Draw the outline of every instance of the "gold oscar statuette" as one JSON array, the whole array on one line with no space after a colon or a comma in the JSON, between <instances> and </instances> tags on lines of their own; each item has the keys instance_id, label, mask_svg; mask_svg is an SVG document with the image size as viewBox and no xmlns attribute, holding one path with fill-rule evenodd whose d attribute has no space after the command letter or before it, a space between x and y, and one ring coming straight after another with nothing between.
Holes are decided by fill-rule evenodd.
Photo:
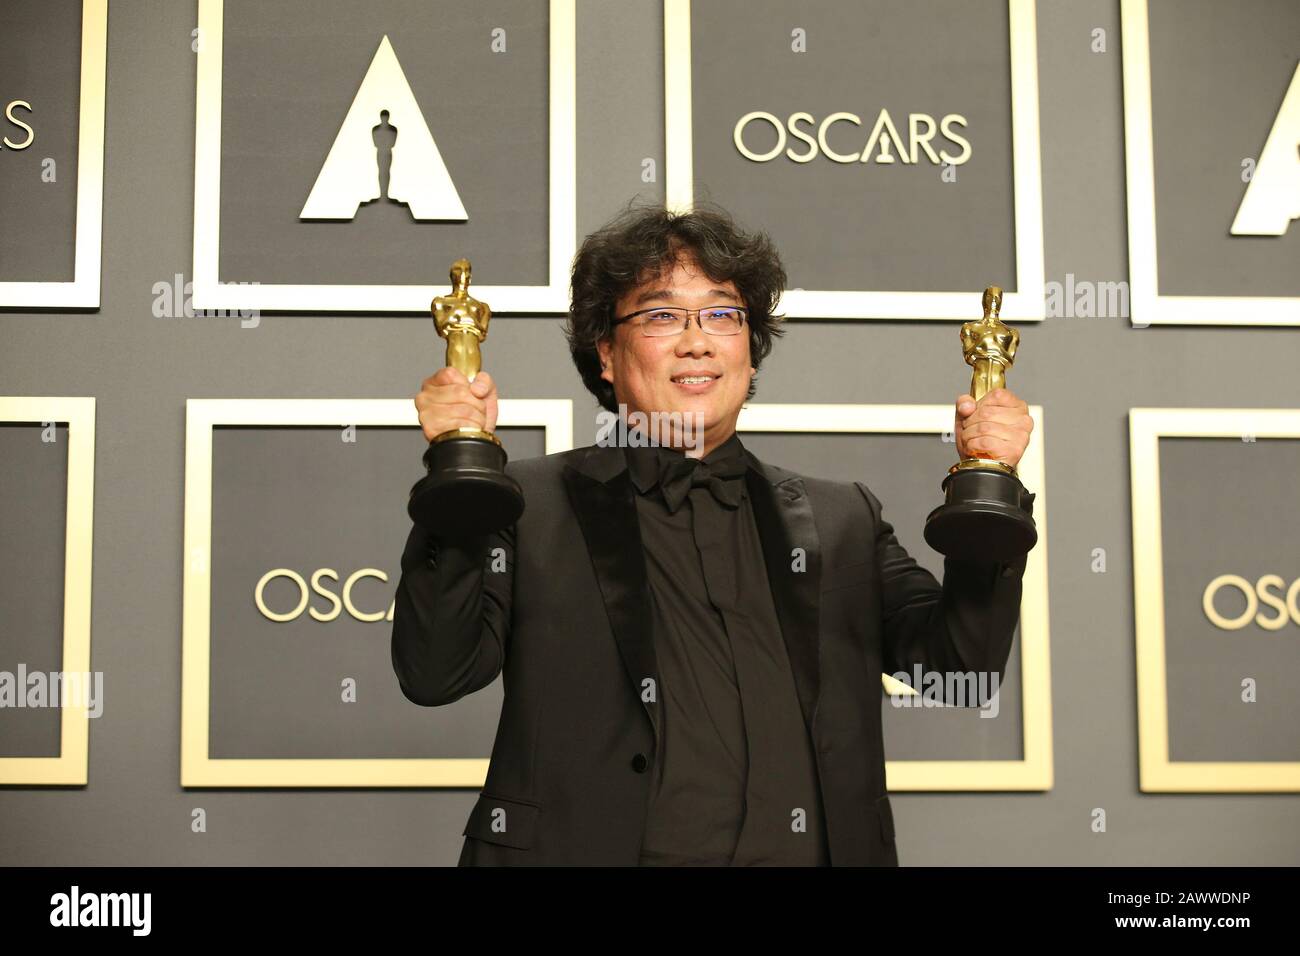
<instances>
[{"instance_id":1,"label":"gold oscar statuette","mask_svg":"<svg viewBox=\"0 0 1300 956\"><path fill-rule=\"evenodd\" d=\"M1019 480L1015 467L992 458L968 457L952 466L942 484L946 501L928 515L924 531L926 542L945 556L971 560L1007 561L1029 552L1038 539L1032 515L1033 494L1027 491ZM983 319L963 323L960 334L964 358L973 371L970 394L977 403L987 394L1006 385L1006 372L1012 367L1019 343L1019 332L1003 323L999 317L1003 294L1001 288L991 285L983 293Z\"/></svg>"},{"instance_id":2,"label":"gold oscar statuette","mask_svg":"<svg viewBox=\"0 0 1300 956\"><path fill-rule=\"evenodd\" d=\"M499 438L491 432L471 427L460 427L434 436L423 458L427 473L411 490L407 511L414 522L445 538L465 538L489 533L513 524L523 512L523 495L516 481L504 472L507 456ZM452 264L450 271L452 294L436 296L430 306L437 334L446 340L446 365L460 371L471 383L482 368L481 343L486 339L491 313L489 305L469 295L471 263L462 257Z\"/></svg>"}]
</instances>

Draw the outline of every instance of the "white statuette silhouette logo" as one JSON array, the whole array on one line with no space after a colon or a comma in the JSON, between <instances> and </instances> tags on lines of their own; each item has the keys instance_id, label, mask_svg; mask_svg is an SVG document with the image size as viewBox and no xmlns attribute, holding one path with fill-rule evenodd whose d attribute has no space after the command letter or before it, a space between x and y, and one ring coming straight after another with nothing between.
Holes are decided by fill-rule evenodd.
<instances>
[{"instance_id":1,"label":"white statuette silhouette logo","mask_svg":"<svg viewBox=\"0 0 1300 956\"><path fill-rule=\"evenodd\" d=\"M1298 64L1258 162L1242 200L1231 228L1232 235L1263 235L1280 236L1286 233L1291 221L1300 217L1300 64Z\"/></svg>"},{"instance_id":2,"label":"white statuette silhouette logo","mask_svg":"<svg viewBox=\"0 0 1300 956\"><path fill-rule=\"evenodd\" d=\"M415 220L467 220L467 214L387 35L382 39L301 212L302 220L353 220L360 205L383 198L406 205Z\"/></svg>"}]
</instances>

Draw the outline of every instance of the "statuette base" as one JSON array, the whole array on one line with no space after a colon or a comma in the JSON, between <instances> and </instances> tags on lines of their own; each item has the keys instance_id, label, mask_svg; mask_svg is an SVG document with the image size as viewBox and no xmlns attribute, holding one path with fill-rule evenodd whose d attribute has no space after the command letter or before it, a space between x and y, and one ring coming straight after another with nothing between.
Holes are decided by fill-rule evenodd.
<instances>
[{"instance_id":1,"label":"statuette base","mask_svg":"<svg viewBox=\"0 0 1300 956\"><path fill-rule=\"evenodd\" d=\"M435 437L422 458L428 473L413 486L408 503L408 514L415 523L441 537L452 540L462 540L498 531L516 522L524 509L524 498L517 482L504 472L507 456L498 438L485 432L480 435L464 434L465 429L448 432Z\"/></svg>"},{"instance_id":2,"label":"statuette base","mask_svg":"<svg viewBox=\"0 0 1300 956\"><path fill-rule=\"evenodd\" d=\"M1003 463L985 459L966 459L987 464L962 468L963 462L952 468L942 483L946 502L933 510L927 518L924 530L925 541L933 548L948 557L966 560L1007 562L1019 557L1033 548L1039 536L1032 515L1033 493L1028 492L1013 471Z\"/></svg>"}]
</instances>

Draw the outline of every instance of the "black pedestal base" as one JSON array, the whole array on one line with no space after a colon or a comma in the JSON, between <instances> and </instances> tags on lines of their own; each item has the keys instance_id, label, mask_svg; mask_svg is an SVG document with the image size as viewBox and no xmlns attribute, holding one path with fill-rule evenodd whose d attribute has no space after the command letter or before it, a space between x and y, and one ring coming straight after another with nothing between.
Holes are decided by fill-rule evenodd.
<instances>
[{"instance_id":1,"label":"black pedestal base","mask_svg":"<svg viewBox=\"0 0 1300 956\"><path fill-rule=\"evenodd\" d=\"M507 456L502 446L480 438L464 437L431 443L423 458L428 474L413 486L408 503L408 513L414 522L443 538L462 539L490 533L512 525L524 511L524 499L518 483L504 472Z\"/></svg>"},{"instance_id":2,"label":"black pedestal base","mask_svg":"<svg viewBox=\"0 0 1300 956\"><path fill-rule=\"evenodd\" d=\"M1037 531L1032 516L1033 494L1027 491L1016 476L999 470L972 468L951 472L944 478L945 503L934 509L927 518L924 530L925 541L938 552L956 559L1010 561L1027 553L1037 542Z\"/></svg>"}]
</instances>

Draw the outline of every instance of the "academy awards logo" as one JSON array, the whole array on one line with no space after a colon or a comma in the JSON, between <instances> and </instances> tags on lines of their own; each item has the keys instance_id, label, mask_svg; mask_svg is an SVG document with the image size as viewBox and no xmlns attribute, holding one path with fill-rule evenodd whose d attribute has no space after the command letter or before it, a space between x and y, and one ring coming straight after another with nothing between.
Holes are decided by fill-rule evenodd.
<instances>
[{"instance_id":1,"label":"academy awards logo","mask_svg":"<svg viewBox=\"0 0 1300 956\"><path fill-rule=\"evenodd\" d=\"M382 39L301 212L301 220L353 220L361 206L378 200L406 205L415 221L466 221L468 215L389 40L386 34Z\"/></svg>"},{"instance_id":2,"label":"academy awards logo","mask_svg":"<svg viewBox=\"0 0 1300 956\"><path fill-rule=\"evenodd\" d=\"M1232 235L1280 236L1286 233L1291 221L1300 217L1300 64L1298 64L1257 164L1247 177L1249 182L1230 230Z\"/></svg>"},{"instance_id":3,"label":"academy awards logo","mask_svg":"<svg viewBox=\"0 0 1300 956\"><path fill-rule=\"evenodd\" d=\"M1252 623L1268 631L1282 630L1291 622L1300 627L1300 577L1293 580L1288 587L1286 580L1279 574L1266 574L1259 577L1254 584L1242 576L1234 574L1221 574L1212 579L1202 593L1202 608L1207 618L1220 630L1240 630ZM1236 589L1245 598L1244 610L1235 618L1220 613L1216 605L1216 599L1223 588ZM1266 616L1261 604L1275 611L1272 617Z\"/></svg>"},{"instance_id":4,"label":"academy awards logo","mask_svg":"<svg viewBox=\"0 0 1300 956\"><path fill-rule=\"evenodd\" d=\"M906 140L887 109L881 108L863 146L851 153L839 152L828 143L828 134L835 124L863 128L863 118L851 112L832 112L820 121L811 113L804 111L791 113L786 120L764 110L752 111L739 118L733 129L733 142L738 152L752 162L765 163L783 155L796 164L808 164L820 155L838 163L890 165L896 162L913 165L928 159L932 165L953 168L969 161L972 154L971 142L955 130L969 126L966 117L955 113L946 114L937 121L934 116L923 113L909 113ZM776 135L775 145L765 152L757 152L746 144L746 128L757 120L770 126ZM937 153L931 144L937 129L949 143L957 145L961 151L952 154L943 145ZM837 135L847 144L864 143L860 135L842 129ZM796 146L786 144L795 140L807 145L803 152L796 151Z\"/></svg>"}]
</instances>

